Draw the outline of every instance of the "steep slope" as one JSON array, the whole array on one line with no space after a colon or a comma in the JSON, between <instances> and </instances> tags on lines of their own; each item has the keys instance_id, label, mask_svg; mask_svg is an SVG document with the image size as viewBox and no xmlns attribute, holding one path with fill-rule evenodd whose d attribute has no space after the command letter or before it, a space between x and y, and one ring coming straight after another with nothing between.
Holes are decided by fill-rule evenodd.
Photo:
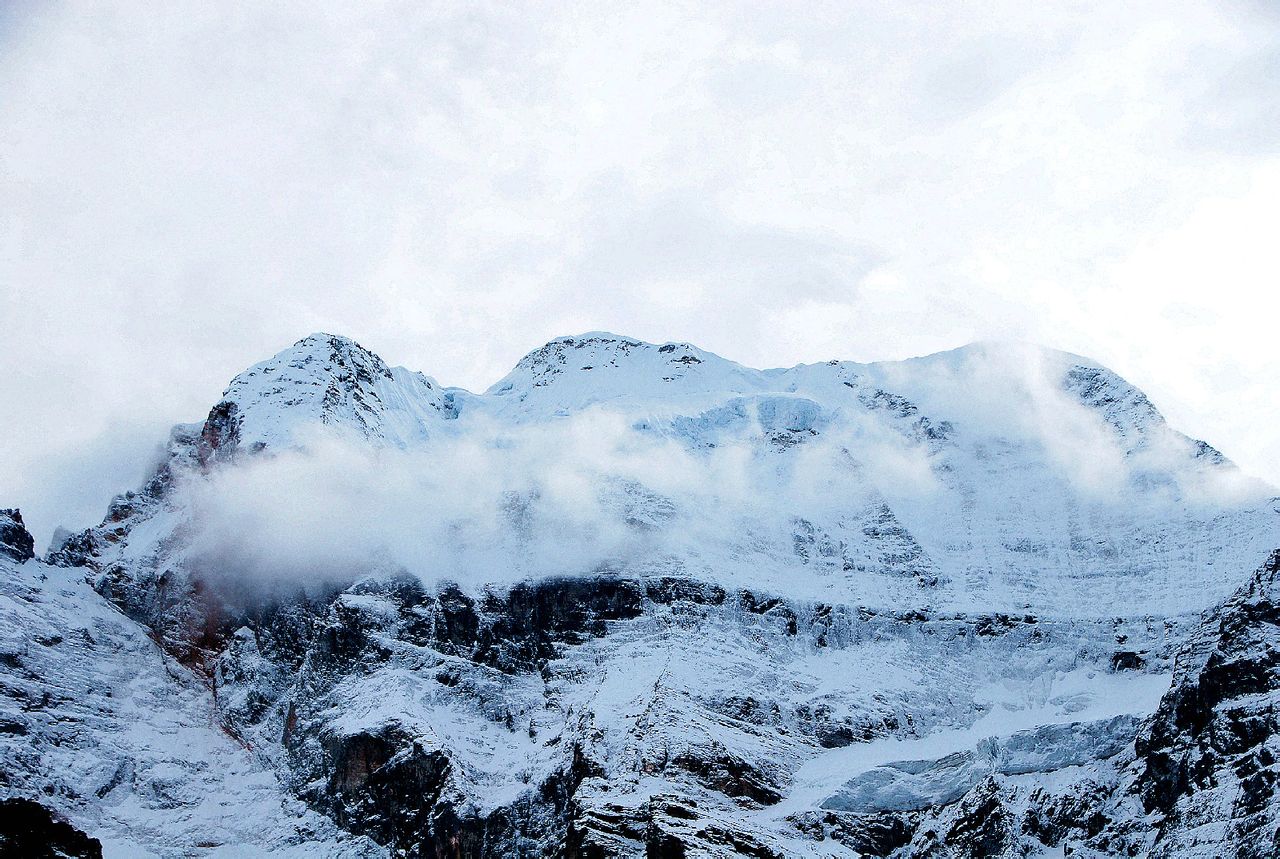
<instances>
[{"instance_id":1,"label":"steep slope","mask_svg":"<svg viewBox=\"0 0 1280 859\"><path fill-rule=\"evenodd\" d=\"M942 856L1040 855L1048 847L1088 859L1113 856L1188 857L1272 857L1280 850L1280 820L1275 799L1280 728L1275 705L1280 692L1280 603L1276 602L1280 554L1278 549L1229 599L1208 610L1175 657L1172 682L1153 714L1142 722L1113 720L1100 735L1103 723L1073 722L1063 737L1059 728L1045 727L978 745L972 753L890 764L887 773L857 779L823 808L829 809L821 824L841 839L857 838L868 818L845 810L867 810L867 798L900 801L903 787L931 789L933 799L918 815L894 820L905 841L895 857Z\"/></svg>"},{"instance_id":2,"label":"steep slope","mask_svg":"<svg viewBox=\"0 0 1280 859\"><path fill-rule=\"evenodd\" d=\"M15 510L0 512L0 534L9 557L0 556L0 798L17 803L35 801L98 839L107 856L185 856L198 847L204 854L242 855L246 852L303 855L382 855L374 844L351 838L283 791L273 771L219 728L208 686L162 651L144 628L127 618L86 584L82 572L15 558L30 541ZM63 839L93 855L86 843L64 833Z\"/></svg>"},{"instance_id":3,"label":"steep slope","mask_svg":"<svg viewBox=\"0 0 1280 859\"><path fill-rule=\"evenodd\" d=\"M1277 801L1277 785L1280 780L1280 588L1280 553L1278 549L1239 592L1209 614L1177 661L1172 688L1141 737L1137 748L1143 771L1138 783L1146 810L1162 815L1155 854L1168 856L1217 853L1251 857L1275 856L1280 849L1280 805Z\"/></svg>"},{"instance_id":4,"label":"steep slope","mask_svg":"<svg viewBox=\"0 0 1280 859\"><path fill-rule=\"evenodd\" d=\"M1145 750L1190 742L1182 725L1167 736L1142 724L1165 705L1174 658L1205 607L1235 590L1241 574L1280 542L1276 502L1209 446L1176 433L1140 391L1087 359L1047 350L986 344L903 362L751 370L685 344L656 345L597 332L547 343L485 394L470 394L391 367L347 339L317 334L237 377L203 424L175 427L166 460L143 488L115 499L102 525L70 538L48 558L69 581L80 577L153 634L190 682L207 687L218 725L272 769L291 794L345 831L408 855L927 855L1021 855L1064 846L1132 854L1166 843L1172 855L1197 855L1180 838L1207 783L1163 785ZM174 846L193 839L196 823L172 836Z\"/></svg>"},{"instance_id":5,"label":"steep slope","mask_svg":"<svg viewBox=\"0 0 1280 859\"><path fill-rule=\"evenodd\" d=\"M411 475L438 456L438 475L461 456L475 462L476 504L520 508L525 519L571 529L576 512L550 508L562 474L586 484L595 531L648 532L647 540L614 541L581 565L617 564L618 558L676 559L704 579L767 590L784 581L792 594L886 606L917 604L971 611L1068 612L1089 617L1131 612L1192 613L1231 591L1231 571L1246 566L1276 541L1278 519L1262 487L1252 486L1214 450L1171 430L1145 397L1114 375L1075 356L1026 347L975 347L895 364L829 363L761 373L680 344L657 345L596 333L554 341L531 355L485 396L443 390L419 375L391 369L348 340L316 335L236 378L201 428L176 428L168 462L147 488L115 501L104 526L71 540L60 556L97 567L159 576L186 563L181 550L196 529L189 498L165 505L173 475L198 474L226 451L289 451L340 439L350 446L419 452L417 461L383 460L376 467ZM501 473L523 456L534 464L520 485ZM352 467L350 460L304 462L313 473ZM536 444L562 451L538 472ZM445 476L423 491L450 491ZM136 529L165 509L171 516Z\"/></svg>"}]
</instances>

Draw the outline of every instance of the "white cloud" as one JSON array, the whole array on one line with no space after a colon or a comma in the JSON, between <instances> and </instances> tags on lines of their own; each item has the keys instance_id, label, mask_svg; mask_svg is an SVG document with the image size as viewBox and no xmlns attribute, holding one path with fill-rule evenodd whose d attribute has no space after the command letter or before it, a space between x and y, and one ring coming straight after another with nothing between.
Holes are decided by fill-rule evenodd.
<instances>
[{"instance_id":1,"label":"white cloud","mask_svg":"<svg viewBox=\"0 0 1280 859\"><path fill-rule=\"evenodd\" d=\"M550 336L602 327L656 340L685 339L757 367L841 357L865 360L926 352L981 337L1028 338L1098 357L1148 390L1184 430L1207 437L1256 473L1280 482L1280 419L1271 388L1280 371L1264 322L1275 316L1273 245L1280 22L1266 3L836 3L764 10L757 4L564 8L398 3L237 7L78 2L15 6L0 19L0 312L1 316L0 500L51 510L100 503L100 478L73 489L60 463L122 427L199 419L232 374L316 328L348 333L387 357L451 383L483 388Z\"/></svg>"},{"instance_id":2,"label":"white cloud","mask_svg":"<svg viewBox=\"0 0 1280 859\"><path fill-rule=\"evenodd\" d=\"M728 432L713 449L698 449L660 432L635 430L627 415L598 408L545 424L510 426L470 418L463 433L440 435L411 450L375 449L315 431L299 449L242 458L208 474L185 474L177 486L186 499L175 508L190 511L191 561L206 574L267 583L347 578L379 565L408 570L430 581L501 582L545 575L593 571L601 567L718 553L730 559L748 543L786 562L794 550L788 515L841 514L840 501L863 499L869 488L839 470L841 438L820 439L785 458L765 445L745 442L756 424L741 427L741 439ZM900 437L875 439L875 478L896 486L921 468L929 478L923 455Z\"/></svg>"}]
</instances>

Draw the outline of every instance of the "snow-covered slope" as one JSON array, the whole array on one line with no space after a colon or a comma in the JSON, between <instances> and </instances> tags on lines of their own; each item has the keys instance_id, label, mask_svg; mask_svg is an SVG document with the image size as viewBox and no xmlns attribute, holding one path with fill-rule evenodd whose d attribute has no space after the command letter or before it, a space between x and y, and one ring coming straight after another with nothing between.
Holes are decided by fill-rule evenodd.
<instances>
[{"instance_id":1,"label":"snow-covered slope","mask_svg":"<svg viewBox=\"0 0 1280 859\"><path fill-rule=\"evenodd\" d=\"M595 333L549 342L482 395L451 388L383 361L347 338L316 334L236 377L203 424L175 427L166 460L144 487L115 499L103 524L66 540L48 559L67 582L89 581L60 612L123 609L119 624L143 624L165 651L128 650L110 672L138 664L170 666L164 696L137 704L161 721L211 705L214 721L305 806L221 839L274 846L360 835L412 856L448 848L460 855L965 855L1075 848L1102 852L1194 843L1155 833L1160 820L1190 819L1179 800L1143 805L1136 768L1180 651L1206 609L1228 596L1280 540L1278 501L1208 445L1178 434L1139 390L1086 358L1034 347L986 343L908 361L753 370L693 347ZM134 825L90 799L56 806L91 834L119 838ZM200 827L225 826L199 813L169 834L176 855ZM51 569L13 549L13 580ZM338 828L296 830L304 814L320 814ZM62 656L74 664L107 658L93 651ZM1228 804L1218 800L1200 816L1220 821ZM237 802L240 782L214 786ZM1070 822L1087 807L1098 826Z\"/></svg>"},{"instance_id":2,"label":"snow-covered slope","mask_svg":"<svg viewBox=\"0 0 1280 859\"><path fill-rule=\"evenodd\" d=\"M230 449L250 451L289 446L318 426L373 443L403 447L429 438L433 424L449 414L445 396L435 382L421 374L387 366L381 359L347 338L315 333L269 360L250 367L232 380L205 425L203 439L209 453L224 453Z\"/></svg>"},{"instance_id":3,"label":"snow-covered slope","mask_svg":"<svg viewBox=\"0 0 1280 859\"><path fill-rule=\"evenodd\" d=\"M765 390L768 386L762 374L685 343L652 344L603 332L592 332L578 336L558 338L522 358L513 371L485 392L501 413L522 417L564 416L598 403L621 405L686 403L700 398L712 403L729 395Z\"/></svg>"},{"instance_id":4,"label":"snow-covered slope","mask_svg":"<svg viewBox=\"0 0 1280 859\"><path fill-rule=\"evenodd\" d=\"M246 745L236 742L218 722L214 699L203 680L164 652L147 631L88 586L80 569L55 567L0 550L0 789L5 795L37 800L101 842L106 855L138 857L190 855L198 849L201 855L382 856L376 845L347 835L283 790L276 773ZM17 511L0 511L0 547L21 547L24 533ZM7 854L0 832L0 854Z\"/></svg>"},{"instance_id":5,"label":"snow-covered slope","mask_svg":"<svg viewBox=\"0 0 1280 859\"><path fill-rule=\"evenodd\" d=\"M1232 590L1235 574L1280 541L1280 520L1267 488L1248 480L1216 451L1173 430L1144 396L1117 376L1079 357L1032 347L981 345L904 362L863 365L837 362L770 371L751 370L684 344L653 345L600 333L551 341L483 396L441 387L420 375L393 368L347 339L317 334L236 377L201 429L177 428L159 489L119 498L103 527L73 539L68 556L154 575L190 564L185 548L212 529L208 507L235 508L252 523L229 526L239 542L252 526L271 537L315 529L430 579L467 579L478 585L530 575L677 564L704 581L863 604L1103 616L1140 612L1193 613ZM166 491L173 474L188 488L207 477L211 462L235 453L240 481L213 473L225 496L204 505L200 522L189 494ZM275 496L292 481L300 495L342 491L343 517ZM288 465L254 466L300 448L312 453ZM402 546L410 531L423 535L415 552ZM408 521L402 512L422 506L424 517ZM362 533L344 534L344 524L358 520ZM477 559L477 540L494 551Z\"/></svg>"}]
</instances>

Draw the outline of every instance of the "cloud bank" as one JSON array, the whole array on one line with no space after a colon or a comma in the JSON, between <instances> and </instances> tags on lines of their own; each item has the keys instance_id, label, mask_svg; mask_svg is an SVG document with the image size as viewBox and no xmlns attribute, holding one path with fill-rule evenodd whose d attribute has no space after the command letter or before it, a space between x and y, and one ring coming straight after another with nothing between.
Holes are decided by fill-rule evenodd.
<instances>
[{"instance_id":1,"label":"cloud bank","mask_svg":"<svg viewBox=\"0 0 1280 859\"><path fill-rule=\"evenodd\" d=\"M892 508L908 531L942 548L967 528L1048 527L1045 539L1062 540L1068 526L1055 518L1088 510L1092 528L1128 533L1136 522L1169 523L1186 514L1203 517L1257 498L1262 488L1237 473L1198 462L1190 442L1163 429L1143 440L1125 435L1055 384L1060 365L1037 365L1028 349L1024 361L972 351L908 374L925 413L955 418L958 448L917 432L913 419L859 407L831 410L801 396L763 395L728 400L697 415L656 418L641 410L598 406L568 417L515 425L466 413L420 445L407 449L373 447L318 426L294 448L240 457L180 481L171 505L192 517L181 530L187 561L203 577L237 586L349 581L367 572L407 571L430 583L453 580L473 587L560 575L705 563L717 576L772 576L798 566L797 533L823 528L861 565L887 551L872 532L884 527L883 510Z\"/></svg>"},{"instance_id":2,"label":"cloud bank","mask_svg":"<svg viewBox=\"0 0 1280 859\"><path fill-rule=\"evenodd\" d=\"M150 450L150 427L201 416L230 376L313 329L352 335L390 360L481 390L529 350L556 335L606 328L653 340L684 339L755 366L904 357L994 336L1036 340L1098 358L1150 392L1180 428L1216 443L1253 472L1280 482L1280 406L1271 391L1280 369L1269 326L1276 313L1280 114L1280 20L1268 4L1252 2L893 3L870 0L767 9L735 3L576 9L378 2L318 10L304 3L193 8L132 2L9 4L0 18L0 366L0 488L47 534L62 512L101 506L104 475L76 462L76 452L135 430L117 449Z\"/></svg>"}]
</instances>

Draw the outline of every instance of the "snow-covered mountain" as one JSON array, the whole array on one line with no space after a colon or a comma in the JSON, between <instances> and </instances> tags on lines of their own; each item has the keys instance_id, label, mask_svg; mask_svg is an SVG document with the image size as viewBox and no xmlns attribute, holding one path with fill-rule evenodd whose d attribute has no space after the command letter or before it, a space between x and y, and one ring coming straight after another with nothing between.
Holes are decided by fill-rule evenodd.
<instances>
[{"instance_id":1,"label":"snow-covered mountain","mask_svg":"<svg viewBox=\"0 0 1280 859\"><path fill-rule=\"evenodd\" d=\"M1280 543L1280 502L1207 444L1178 434L1139 390L1086 358L1023 345L981 344L909 361L754 370L691 346L594 333L548 342L482 395L387 364L348 338L316 334L235 377L204 423L174 427L165 460L145 486L114 499L103 524L65 539L37 561L16 512L1 524L6 641L0 665L5 796L37 801L121 856L286 851L341 855L1042 855L1272 855L1275 719L1265 701L1277 694L1270 565L1247 577Z\"/></svg>"}]
</instances>

